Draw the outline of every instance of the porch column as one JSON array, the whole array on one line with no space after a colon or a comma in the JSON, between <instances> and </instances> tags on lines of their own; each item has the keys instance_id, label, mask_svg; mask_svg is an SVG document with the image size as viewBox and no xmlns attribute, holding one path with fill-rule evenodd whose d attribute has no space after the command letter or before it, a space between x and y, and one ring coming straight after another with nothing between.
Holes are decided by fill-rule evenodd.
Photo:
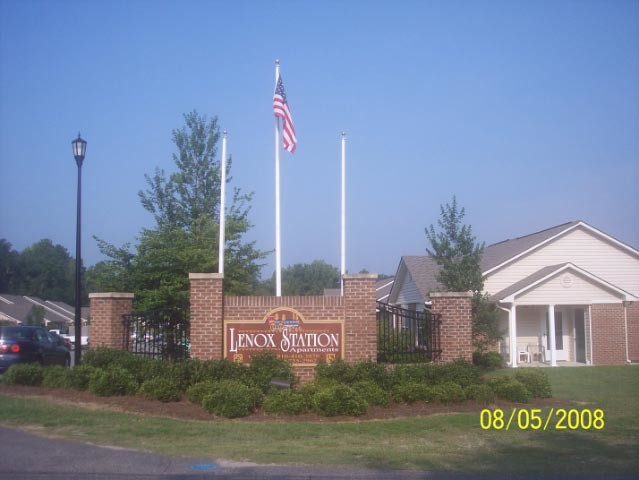
<instances>
[{"instance_id":1,"label":"porch column","mask_svg":"<svg viewBox=\"0 0 639 480\"><path fill-rule=\"evenodd\" d=\"M557 366L556 358L556 354L555 331L555 305L548 305L549 330L548 334L550 346L550 354L551 366L553 367Z\"/></svg>"},{"instance_id":2,"label":"porch column","mask_svg":"<svg viewBox=\"0 0 639 480\"><path fill-rule=\"evenodd\" d=\"M516 305L513 303L510 309L509 314L509 331L510 353L510 363L512 368L517 368L518 366L517 336L516 321Z\"/></svg>"}]
</instances>

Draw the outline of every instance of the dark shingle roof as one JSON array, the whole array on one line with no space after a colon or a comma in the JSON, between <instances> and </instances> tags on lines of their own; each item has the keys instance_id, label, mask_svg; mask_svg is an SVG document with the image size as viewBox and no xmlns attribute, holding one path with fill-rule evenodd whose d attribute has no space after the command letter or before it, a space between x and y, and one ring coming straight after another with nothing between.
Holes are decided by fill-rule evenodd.
<instances>
[{"instance_id":1,"label":"dark shingle roof","mask_svg":"<svg viewBox=\"0 0 639 480\"><path fill-rule=\"evenodd\" d=\"M574 221L553 227L531 234L513 239L510 239L485 247L481 262L482 271L485 272L520 254L544 241L549 239L571 227L580 223L580 221Z\"/></svg>"},{"instance_id":2,"label":"dark shingle roof","mask_svg":"<svg viewBox=\"0 0 639 480\"><path fill-rule=\"evenodd\" d=\"M441 267L436 262L433 257L427 256L403 256L402 259L415 284L424 298L427 299L430 291L445 290L444 286L436 280Z\"/></svg>"},{"instance_id":3,"label":"dark shingle roof","mask_svg":"<svg viewBox=\"0 0 639 480\"><path fill-rule=\"evenodd\" d=\"M382 302L387 303L389 294L390 294L395 278L393 277L389 278L383 279L377 281L376 286L376 296L377 300Z\"/></svg>"}]
</instances>

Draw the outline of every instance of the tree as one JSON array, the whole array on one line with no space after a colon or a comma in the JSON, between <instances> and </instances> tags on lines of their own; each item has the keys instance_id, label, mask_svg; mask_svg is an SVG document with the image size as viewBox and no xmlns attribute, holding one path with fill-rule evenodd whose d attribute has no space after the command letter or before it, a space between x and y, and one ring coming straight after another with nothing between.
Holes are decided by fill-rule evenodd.
<instances>
[{"instance_id":1,"label":"tree","mask_svg":"<svg viewBox=\"0 0 639 480\"><path fill-rule=\"evenodd\" d=\"M50 239L43 239L26 248L21 253L19 257L18 273L13 286L13 292L19 294L37 296L42 298L60 300L73 305L75 295L74 285L75 273L75 261L69 254L66 248L59 244L54 245Z\"/></svg>"},{"instance_id":2,"label":"tree","mask_svg":"<svg viewBox=\"0 0 639 480\"><path fill-rule=\"evenodd\" d=\"M45 320L44 322L45 312L44 308L40 306L34 305L29 312L24 322L24 326L34 326L41 327L45 326Z\"/></svg>"},{"instance_id":3,"label":"tree","mask_svg":"<svg viewBox=\"0 0 639 480\"><path fill-rule=\"evenodd\" d=\"M441 231L436 232L432 224L425 230L432 249L426 248L427 253L433 257L441 268L437 280L451 291L483 291L483 281L480 264L481 256L483 252L484 244L477 244L470 226L461 224L466 212L464 208L459 209L454 195L451 204L440 206L441 218L437 221Z\"/></svg>"},{"instance_id":4,"label":"tree","mask_svg":"<svg viewBox=\"0 0 639 480\"><path fill-rule=\"evenodd\" d=\"M3 237L0 241L0 292L9 293L13 293L15 281L17 280L17 272L19 261L19 253L13 249L11 243L6 240Z\"/></svg>"},{"instance_id":5,"label":"tree","mask_svg":"<svg viewBox=\"0 0 639 480\"><path fill-rule=\"evenodd\" d=\"M340 274L337 268L329 264L322 260L316 260L311 263L300 263L288 266L282 270L282 290L284 295L322 295L325 288L340 288ZM260 287L258 293L265 295L273 295L275 288L275 280L274 275L271 279L263 281Z\"/></svg>"},{"instance_id":6,"label":"tree","mask_svg":"<svg viewBox=\"0 0 639 480\"><path fill-rule=\"evenodd\" d=\"M495 305L490 301L489 296L482 293L484 285L480 262L484 247L483 243L479 245L473 235L471 226L462 224L465 213L465 208L459 209L454 195L451 203L440 207L441 217L438 221L440 230L436 231L432 224L426 230L426 236L432 248L426 248L427 253L432 256L440 267L440 271L437 278L440 283L450 291L474 291L472 305L473 313L473 344L476 351L484 352L497 342L503 335L499 327L499 313Z\"/></svg>"},{"instance_id":7,"label":"tree","mask_svg":"<svg viewBox=\"0 0 639 480\"><path fill-rule=\"evenodd\" d=\"M168 306L187 301L189 294L188 272L218 272L218 256L220 205L220 161L216 159L217 150L216 145L220 136L217 118L208 119L194 111L184 115L185 126L172 132L177 151L172 157L178 170L169 175L157 167L153 176L146 175L147 189L138 193L142 206L155 218L155 228L141 230L135 252L130 251L130 245L117 247L96 238L101 251L110 259L97 265L90 273L91 284L97 286L110 286L136 293L138 310ZM248 219L252 194L244 194L236 187L226 215L225 274L224 288L227 293L249 294L257 284L261 266L258 262L266 256L251 243L243 242L243 236L252 226ZM227 161L227 182L231 180L230 171L232 163L230 157Z\"/></svg>"}]
</instances>

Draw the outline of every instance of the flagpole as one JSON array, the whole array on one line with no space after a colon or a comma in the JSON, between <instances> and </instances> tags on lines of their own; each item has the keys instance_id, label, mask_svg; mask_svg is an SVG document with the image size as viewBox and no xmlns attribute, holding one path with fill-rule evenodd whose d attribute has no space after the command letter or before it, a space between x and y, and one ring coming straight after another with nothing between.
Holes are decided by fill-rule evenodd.
<instances>
[{"instance_id":1,"label":"flagpole","mask_svg":"<svg viewBox=\"0 0 639 480\"><path fill-rule=\"evenodd\" d=\"M342 130L341 151L341 256L342 296L343 294L343 277L346 273L346 254L345 250L346 246L346 204L345 206L346 198L345 175L345 166L346 162L345 155L346 132Z\"/></svg>"},{"instance_id":2,"label":"flagpole","mask_svg":"<svg viewBox=\"0 0 639 480\"><path fill-rule=\"evenodd\" d=\"M225 202L226 180L226 157L227 135L227 131L223 130L222 147L221 176L221 189L220 212L220 221L219 244L219 250L218 271L220 274L224 274L225 224Z\"/></svg>"},{"instance_id":3,"label":"flagpole","mask_svg":"<svg viewBox=\"0 0 639 480\"><path fill-rule=\"evenodd\" d=\"M276 116L275 121L275 206L276 210L275 214L276 232L276 243L275 247L276 253L276 296L281 297L281 246L280 223L280 159L279 136L279 120ZM276 87L279 77L280 62L276 59L275 64L275 81Z\"/></svg>"}]
</instances>

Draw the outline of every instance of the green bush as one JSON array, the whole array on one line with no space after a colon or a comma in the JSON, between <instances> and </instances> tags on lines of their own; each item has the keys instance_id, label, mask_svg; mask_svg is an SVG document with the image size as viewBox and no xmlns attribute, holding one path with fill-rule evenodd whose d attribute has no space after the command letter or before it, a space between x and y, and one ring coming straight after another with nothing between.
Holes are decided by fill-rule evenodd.
<instances>
[{"instance_id":1,"label":"green bush","mask_svg":"<svg viewBox=\"0 0 639 480\"><path fill-rule=\"evenodd\" d=\"M126 365L133 360L134 354L123 350L100 347L96 349L89 349L83 354L82 363L95 368L106 369L110 367L120 367L125 368Z\"/></svg>"},{"instance_id":2,"label":"green bush","mask_svg":"<svg viewBox=\"0 0 639 480\"><path fill-rule=\"evenodd\" d=\"M412 381L395 385L392 394L393 398L398 402L411 404L419 401L424 402L430 402L432 399L432 391L431 387L423 383Z\"/></svg>"},{"instance_id":3,"label":"green bush","mask_svg":"<svg viewBox=\"0 0 639 480\"><path fill-rule=\"evenodd\" d=\"M451 363L443 364L405 365L397 366L389 375L388 383L394 389L397 385L409 383L421 383L432 386L442 384L448 382L453 382L464 388L472 384L477 384L481 382L481 371L476 367L463 360L458 360Z\"/></svg>"},{"instance_id":4,"label":"green bush","mask_svg":"<svg viewBox=\"0 0 639 480\"><path fill-rule=\"evenodd\" d=\"M473 364L480 367L491 369L503 368L503 358L499 353L495 352L477 352L477 351L473 353Z\"/></svg>"},{"instance_id":5,"label":"green bush","mask_svg":"<svg viewBox=\"0 0 639 480\"><path fill-rule=\"evenodd\" d=\"M439 403L447 404L464 402L465 398L465 394L461 386L453 382L445 382L431 387L432 400Z\"/></svg>"},{"instance_id":6,"label":"green bush","mask_svg":"<svg viewBox=\"0 0 639 480\"><path fill-rule=\"evenodd\" d=\"M200 382L207 381L234 380L242 381L247 384L249 376L248 367L240 363L232 362L226 359L221 360L212 360L204 361L190 360L191 376L190 383L193 385Z\"/></svg>"},{"instance_id":7,"label":"green bush","mask_svg":"<svg viewBox=\"0 0 639 480\"><path fill-rule=\"evenodd\" d=\"M205 396L212 394L217 388L219 382L214 381L210 380L204 380L206 381L199 382L191 386L186 390L186 394L187 398L190 402L195 403L201 405L203 400Z\"/></svg>"},{"instance_id":8,"label":"green bush","mask_svg":"<svg viewBox=\"0 0 639 480\"><path fill-rule=\"evenodd\" d=\"M253 383L265 393L271 389L270 383L273 378L280 378L288 381L292 384L295 380L292 365L287 361L277 357L271 353L261 353L252 356L250 364L248 368L249 377Z\"/></svg>"},{"instance_id":9,"label":"green bush","mask_svg":"<svg viewBox=\"0 0 639 480\"><path fill-rule=\"evenodd\" d=\"M369 405L382 406L388 406L390 398L390 394L382 389L378 384L371 380L365 380L354 383L352 387Z\"/></svg>"},{"instance_id":10,"label":"green bush","mask_svg":"<svg viewBox=\"0 0 639 480\"><path fill-rule=\"evenodd\" d=\"M42 386L49 388L63 388L61 389L71 388L71 370L61 366L53 366L44 368L43 375Z\"/></svg>"},{"instance_id":11,"label":"green bush","mask_svg":"<svg viewBox=\"0 0 639 480\"><path fill-rule=\"evenodd\" d=\"M337 359L329 363L321 361L316 365L316 379L328 379L333 380L339 383L349 385L357 381L357 372L354 366L345 362L343 359Z\"/></svg>"},{"instance_id":12,"label":"green bush","mask_svg":"<svg viewBox=\"0 0 639 480\"><path fill-rule=\"evenodd\" d=\"M147 398L154 399L164 402L178 402L181 398L181 391L179 385L171 379L165 378L154 378L144 382L140 387L138 391L139 394Z\"/></svg>"},{"instance_id":13,"label":"green bush","mask_svg":"<svg viewBox=\"0 0 639 480\"><path fill-rule=\"evenodd\" d=\"M299 387L294 390L298 393L302 395L305 401L306 407L309 411L313 409L313 399L316 393L325 388L340 385L338 381L332 379L324 378L316 378L315 380L306 383Z\"/></svg>"},{"instance_id":14,"label":"green bush","mask_svg":"<svg viewBox=\"0 0 639 480\"><path fill-rule=\"evenodd\" d=\"M203 398L202 405L205 410L216 415L231 418L243 417L249 415L261 401L261 391L256 388L252 388L238 381L230 380L221 380L214 391Z\"/></svg>"},{"instance_id":15,"label":"green bush","mask_svg":"<svg viewBox=\"0 0 639 480\"><path fill-rule=\"evenodd\" d=\"M465 390L465 395L468 400L472 400L479 404L486 405L492 404L495 399L495 394L489 385L485 384L476 384L468 386Z\"/></svg>"},{"instance_id":16,"label":"green bush","mask_svg":"<svg viewBox=\"0 0 639 480\"><path fill-rule=\"evenodd\" d=\"M362 396L346 385L336 385L321 389L313 396L313 406L315 411L319 414L325 416L335 416L339 415L358 416L362 415L366 412L368 405Z\"/></svg>"},{"instance_id":17,"label":"green bush","mask_svg":"<svg viewBox=\"0 0 639 480\"><path fill-rule=\"evenodd\" d=\"M547 374L543 370L527 368L528 369L518 369L515 374L515 379L524 384L533 397L540 398L547 398L552 397L550 381Z\"/></svg>"},{"instance_id":18,"label":"green bush","mask_svg":"<svg viewBox=\"0 0 639 480\"><path fill-rule=\"evenodd\" d=\"M528 403L532 397L530 392L525 385L511 376L504 376L492 380L488 383L497 396L505 400L521 403Z\"/></svg>"},{"instance_id":19,"label":"green bush","mask_svg":"<svg viewBox=\"0 0 639 480\"><path fill-rule=\"evenodd\" d=\"M90 378L88 390L98 396L110 396L134 394L137 389L137 384L134 377L126 370L120 367L113 367L106 369L96 369Z\"/></svg>"},{"instance_id":20,"label":"green bush","mask_svg":"<svg viewBox=\"0 0 639 480\"><path fill-rule=\"evenodd\" d=\"M68 388L84 391L88 389L91 376L95 373L96 369L95 367L88 365L82 364L69 369L69 384Z\"/></svg>"},{"instance_id":21,"label":"green bush","mask_svg":"<svg viewBox=\"0 0 639 480\"><path fill-rule=\"evenodd\" d=\"M24 363L20 364L15 364L9 367L9 368L2 376L3 383L12 384L32 386L39 386L43 380L43 367L37 363Z\"/></svg>"},{"instance_id":22,"label":"green bush","mask_svg":"<svg viewBox=\"0 0 639 480\"><path fill-rule=\"evenodd\" d=\"M264 400L263 406L265 413L272 414L298 415L306 411L306 402L304 396L301 394L292 390L282 390L280 391L275 391L268 395Z\"/></svg>"}]
</instances>

